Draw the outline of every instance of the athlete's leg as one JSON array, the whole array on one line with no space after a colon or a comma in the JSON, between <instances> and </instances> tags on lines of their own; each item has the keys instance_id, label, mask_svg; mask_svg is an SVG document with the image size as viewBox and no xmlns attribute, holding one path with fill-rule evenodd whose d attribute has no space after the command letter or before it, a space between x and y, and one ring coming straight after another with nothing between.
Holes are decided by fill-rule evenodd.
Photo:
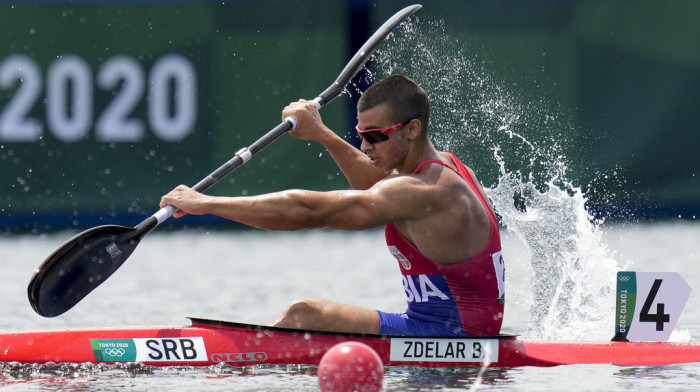
<instances>
[{"instance_id":1,"label":"athlete's leg","mask_svg":"<svg viewBox=\"0 0 700 392\"><path fill-rule=\"evenodd\" d=\"M322 299L306 299L291 303L287 308L283 310L273 323L273 326L288 328L355 333L379 334L379 316L376 310Z\"/></svg>"}]
</instances>

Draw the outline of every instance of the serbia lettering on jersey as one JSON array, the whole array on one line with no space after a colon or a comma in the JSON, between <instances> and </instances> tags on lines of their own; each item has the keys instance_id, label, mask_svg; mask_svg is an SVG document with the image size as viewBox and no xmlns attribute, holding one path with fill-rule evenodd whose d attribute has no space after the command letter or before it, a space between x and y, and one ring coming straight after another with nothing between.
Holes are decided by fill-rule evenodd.
<instances>
[{"instance_id":1,"label":"serbia lettering on jersey","mask_svg":"<svg viewBox=\"0 0 700 392\"><path fill-rule=\"evenodd\" d=\"M491 209L464 165L455 156L449 154L459 170L458 174L464 179L478 196L488 213L491 226L489 241L483 250L473 257L454 264L439 264L427 258L391 224L385 226L386 239L389 250L399 263L408 304L407 315L416 320L443 325L468 335L495 335L499 333L502 322L504 307L504 265L501 250L499 227L495 215Z\"/></svg>"},{"instance_id":2,"label":"serbia lettering on jersey","mask_svg":"<svg viewBox=\"0 0 700 392\"><path fill-rule=\"evenodd\" d=\"M440 300L447 301L451 299L444 293L450 291L442 275L437 274L429 275L420 274L422 275L404 275L403 278L404 287L407 297L407 302L414 302L419 303L428 302L431 297L438 297ZM431 279L437 280L437 284L433 283Z\"/></svg>"}]
</instances>

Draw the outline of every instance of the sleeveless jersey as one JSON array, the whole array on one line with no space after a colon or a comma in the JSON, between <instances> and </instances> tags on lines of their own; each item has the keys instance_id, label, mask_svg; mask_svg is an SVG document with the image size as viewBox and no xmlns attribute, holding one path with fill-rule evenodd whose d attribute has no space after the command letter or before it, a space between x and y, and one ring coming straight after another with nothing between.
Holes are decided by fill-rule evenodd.
<instances>
[{"instance_id":1,"label":"sleeveless jersey","mask_svg":"<svg viewBox=\"0 0 700 392\"><path fill-rule=\"evenodd\" d=\"M497 219L467 168L452 154L448 153L458 170L457 173L463 178L478 197L487 212L490 223L489 239L485 247L477 254L467 259L454 264L443 264L434 262L421 253L416 247L403 236L393 224L386 224L385 231L387 246L399 263L408 305L406 315L414 320L446 326L457 334L480 335L495 335L500 332L504 308L504 263L502 258L499 227ZM417 173L423 166L432 163L439 163L453 170L449 166L438 160L430 160L422 163L413 173Z\"/></svg>"}]
</instances>

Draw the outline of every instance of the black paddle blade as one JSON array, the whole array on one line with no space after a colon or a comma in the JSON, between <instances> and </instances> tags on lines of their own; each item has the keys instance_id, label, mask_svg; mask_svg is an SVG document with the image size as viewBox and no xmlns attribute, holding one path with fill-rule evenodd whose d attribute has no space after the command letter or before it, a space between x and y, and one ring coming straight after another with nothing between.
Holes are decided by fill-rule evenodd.
<instances>
[{"instance_id":1,"label":"black paddle blade","mask_svg":"<svg viewBox=\"0 0 700 392\"><path fill-rule=\"evenodd\" d=\"M28 286L28 295L30 304L39 315L46 317L54 317L62 314L70 309L102 283L116 271L132 253L140 241L141 237L134 228L112 225L106 225L93 228L79 234L71 239L51 254L35 272Z\"/></svg>"}]
</instances>

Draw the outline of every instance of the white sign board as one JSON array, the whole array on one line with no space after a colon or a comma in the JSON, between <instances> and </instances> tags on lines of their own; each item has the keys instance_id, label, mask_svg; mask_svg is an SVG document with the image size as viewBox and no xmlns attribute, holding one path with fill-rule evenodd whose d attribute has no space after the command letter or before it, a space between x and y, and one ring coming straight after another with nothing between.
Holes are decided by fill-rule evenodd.
<instances>
[{"instance_id":1,"label":"white sign board","mask_svg":"<svg viewBox=\"0 0 700 392\"><path fill-rule=\"evenodd\" d=\"M498 361L499 344L498 339L494 338L408 338L391 338L390 359L394 361L423 362L452 362L479 363L486 362L490 363Z\"/></svg>"},{"instance_id":2,"label":"white sign board","mask_svg":"<svg viewBox=\"0 0 700 392\"><path fill-rule=\"evenodd\" d=\"M617 277L616 314L616 333L613 341L664 341L668 340L690 295L691 288L678 273L668 272L643 272L619 271Z\"/></svg>"}]
</instances>

